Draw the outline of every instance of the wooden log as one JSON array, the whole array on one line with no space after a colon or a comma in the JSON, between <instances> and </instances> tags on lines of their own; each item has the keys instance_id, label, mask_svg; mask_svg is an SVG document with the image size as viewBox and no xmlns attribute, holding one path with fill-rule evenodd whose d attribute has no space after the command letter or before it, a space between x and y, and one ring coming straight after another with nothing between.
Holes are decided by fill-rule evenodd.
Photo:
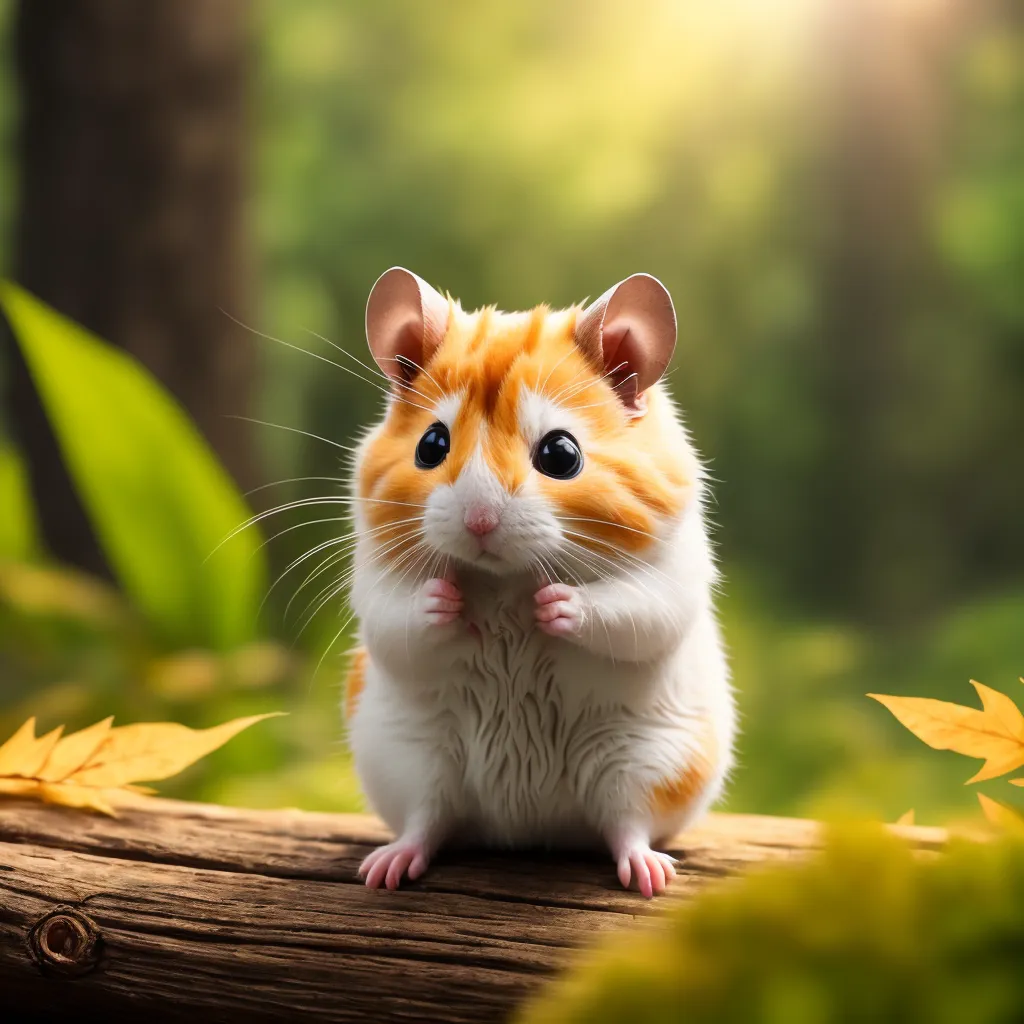
<instances>
[{"instance_id":1,"label":"wooden log","mask_svg":"<svg viewBox=\"0 0 1024 1024\"><path fill-rule=\"evenodd\" d=\"M813 822L765 817L714 815L670 845L683 864L670 898L651 903L619 888L611 861L598 856L453 852L442 857L421 881L396 892L366 890L355 875L362 856L389 836L380 822L368 816L251 811L151 799L114 820L20 801L0 803L0 1020L13 1020L210 1021L464 1022L501 1021L563 963L571 952L600 932L639 925L652 910L693 894L711 881L765 861L798 857L815 847L820 829ZM905 828L899 830L921 848L939 848L946 838L939 829Z\"/></svg>"}]
</instances>

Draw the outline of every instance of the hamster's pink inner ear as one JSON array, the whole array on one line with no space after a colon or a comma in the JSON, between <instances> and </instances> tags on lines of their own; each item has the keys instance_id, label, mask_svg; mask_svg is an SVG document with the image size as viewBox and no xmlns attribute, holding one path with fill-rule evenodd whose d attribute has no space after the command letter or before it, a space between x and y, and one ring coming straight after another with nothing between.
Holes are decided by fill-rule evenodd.
<instances>
[{"instance_id":1,"label":"hamster's pink inner ear","mask_svg":"<svg viewBox=\"0 0 1024 1024\"><path fill-rule=\"evenodd\" d=\"M676 342L677 328L674 306L667 290L656 278L646 274L636 274L615 285L579 314L575 332L575 342L608 376L629 413L637 417L645 411L644 392L661 378L671 359Z\"/></svg>"},{"instance_id":2,"label":"hamster's pink inner ear","mask_svg":"<svg viewBox=\"0 0 1024 1024\"><path fill-rule=\"evenodd\" d=\"M369 295L366 311L366 331L369 348L376 363L387 376L398 381L408 381L415 372L409 363L422 368L446 335L449 313L449 301L415 274L401 267L394 267L385 272L375 283Z\"/></svg>"}]
</instances>

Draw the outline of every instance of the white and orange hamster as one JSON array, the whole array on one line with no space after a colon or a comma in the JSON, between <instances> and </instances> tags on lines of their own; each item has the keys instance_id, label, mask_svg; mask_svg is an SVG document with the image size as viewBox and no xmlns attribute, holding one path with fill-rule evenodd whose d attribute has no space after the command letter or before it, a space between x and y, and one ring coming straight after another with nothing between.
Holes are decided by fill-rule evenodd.
<instances>
[{"instance_id":1,"label":"white and orange hamster","mask_svg":"<svg viewBox=\"0 0 1024 1024\"><path fill-rule=\"evenodd\" d=\"M359 871L368 886L392 888L421 876L441 844L465 841L503 847L606 845L622 882L651 897L674 877L673 859L651 848L700 814L719 794L731 766L735 713L712 597L716 571L703 519L703 471L671 398L659 381L676 345L676 318L670 295L658 280L642 273L623 280L586 308L505 313L489 308L467 313L408 270L393 267L377 281L367 302L366 327L371 354L393 386L385 415L358 446L353 485L357 540L350 598L360 629L348 680L347 719L355 766L369 800L398 838L367 856Z\"/></svg>"}]
</instances>

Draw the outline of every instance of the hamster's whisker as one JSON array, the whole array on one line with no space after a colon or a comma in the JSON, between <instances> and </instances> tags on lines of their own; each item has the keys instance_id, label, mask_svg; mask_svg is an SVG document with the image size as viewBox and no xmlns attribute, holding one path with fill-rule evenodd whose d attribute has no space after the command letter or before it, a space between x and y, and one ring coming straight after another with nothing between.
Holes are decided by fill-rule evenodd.
<instances>
[{"instance_id":1,"label":"hamster's whisker","mask_svg":"<svg viewBox=\"0 0 1024 1024\"><path fill-rule=\"evenodd\" d=\"M368 531L357 531L324 541L294 559L277 578L268 590L266 597L261 605L261 609L277 585L294 569L308 559L329 548L341 546L342 550L339 554L342 558L355 548L360 539L366 538L407 523L422 522L422 516L415 516L398 522L385 524ZM307 576L289 602L284 613L286 618L292 600L311 579Z\"/></svg>"},{"instance_id":2,"label":"hamster's whisker","mask_svg":"<svg viewBox=\"0 0 1024 1024\"><path fill-rule=\"evenodd\" d=\"M425 569L429 571L429 568L433 563L432 555L434 554L429 547L424 546L425 548L424 554L409 567L412 571L413 579L417 578L419 573ZM407 608L405 624L405 636L407 655L409 644L409 620L412 606L410 602ZM397 587L410 571L406 570L396 586Z\"/></svg>"},{"instance_id":3,"label":"hamster's whisker","mask_svg":"<svg viewBox=\"0 0 1024 1024\"><path fill-rule=\"evenodd\" d=\"M354 496L339 496L317 499L300 499L308 504L329 504L350 505L356 502L363 502L417 508L427 508L424 504L402 502ZM288 527L263 540L256 550L260 550L270 542L293 530L326 523L351 521L349 516L339 516L305 521ZM216 552L233 538L264 518L288 509L283 506L277 509L269 510L251 518L230 533L211 551L206 560L212 557ZM292 504L291 507L301 507L301 504Z\"/></svg>"},{"instance_id":4,"label":"hamster's whisker","mask_svg":"<svg viewBox=\"0 0 1024 1024\"><path fill-rule=\"evenodd\" d=\"M315 571L308 575L296 589L286 604L282 618L287 621L292 606L304 588L318 576L345 560L350 552L339 552L322 559ZM344 577L346 570L342 570L341 577Z\"/></svg>"},{"instance_id":5,"label":"hamster's whisker","mask_svg":"<svg viewBox=\"0 0 1024 1024\"><path fill-rule=\"evenodd\" d=\"M294 501L285 503L255 515L236 528L237 533L273 515L298 508L322 505L351 505L357 502L361 502L401 507L425 509L427 505L423 503L415 503L346 495L335 495L319 497L298 499Z\"/></svg>"},{"instance_id":6,"label":"hamster's whisker","mask_svg":"<svg viewBox=\"0 0 1024 1024\"><path fill-rule=\"evenodd\" d=\"M380 384L356 372L350 368L339 364L335 364L345 372L375 388L387 397L417 408L427 412L433 412L430 408L405 398L391 387ZM410 389L419 395L420 393L414 389ZM389 377L389 383L394 383Z\"/></svg>"},{"instance_id":7,"label":"hamster's whisker","mask_svg":"<svg viewBox=\"0 0 1024 1024\"><path fill-rule=\"evenodd\" d=\"M565 531L568 536L581 538L590 542L600 544L609 549L621 558L626 560L638 570L651 576L659 575L674 588L678 588L678 583L654 565L621 550L612 544L590 535ZM569 543L588 552L591 556L596 557L622 571L627 571L625 566L614 559L600 553L588 549L574 541L569 540Z\"/></svg>"},{"instance_id":8,"label":"hamster's whisker","mask_svg":"<svg viewBox=\"0 0 1024 1024\"><path fill-rule=\"evenodd\" d=\"M317 353L250 327L228 313L222 310L226 316L240 326L258 336L277 343L301 353L307 354L339 369L376 388L386 395L392 395L390 388L386 388L365 377L346 366ZM377 373L344 349L315 332L307 330L308 333L331 345L363 366L371 372Z\"/></svg>"},{"instance_id":9,"label":"hamster's whisker","mask_svg":"<svg viewBox=\"0 0 1024 1024\"><path fill-rule=\"evenodd\" d=\"M653 597L660 597L652 591L625 566L611 558L585 548L570 539L569 543L575 547L586 551L589 556L596 558L611 566L618 572L625 573L640 587L641 591ZM638 559L634 559L634 567L651 575L660 571L653 566ZM606 543L588 535L566 531L568 536L580 537L591 542ZM631 557L615 548L614 545L606 545L622 557ZM665 578L675 586L675 582L666 576Z\"/></svg>"},{"instance_id":10,"label":"hamster's whisker","mask_svg":"<svg viewBox=\"0 0 1024 1024\"><path fill-rule=\"evenodd\" d=\"M308 575L299 586L288 602L284 611L284 617L287 618L291 607L305 586L328 569L332 565L342 561L352 553L353 548L347 548L342 551L330 556L321 563L319 567ZM381 553L386 553L402 546L414 538L420 530L417 524L406 528L398 537L394 538ZM343 588L347 584L354 572L354 567L349 567L335 581L328 585L327 591L340 584ZM321 590L306 607L302 614L306 612L309 608L325 591ZM389 528L396 524L389 524Z\"/></svg>"},{"instance_id":11,"label":"hamster's whisker","mask_svg":"<svg viewBox=\"0 0 1024 1024\"><path fill-rule=\"evenodd\" d=\"M333 538L315 546L294 559L277 577L270 586L260 605L260 612L275 589L291 571L308 559L328 548L345 544L348 538L344 536L340 538Z\"/></svg>"},{"instance_id":12,"label":"hamster's whisker","mask_svg":"<svg viewBox=\"0 0 1024 1024\"><path fill-rule=\"evenodd\" d=\"M402 552L393 564L385 564L385 572L389 577L404 565L408 564L410 568L421 560L420 552L425 552L429 556L431 549L425 545L422 538L406 551ZM405 571L388 594L390 599L409 571ZM385 577L381 576L375 584L374 589L382 584ZM381 554L387 554L387 552L373 553L376 560Z\"/></svg>"},{"instance_id":13,"label":"hamster's whisker","mask_svg":"<svg viewBox=\"0 0 1024 1024\"><path fill-rule=\"evenodd\" d=\"M299 616L300 625L296 635L296 641L301 638L305 631L324 607L343 592L348 583L348 579L335 579L328 586L317 593L305 606Z\"/></svg>"},{"instance_id":14,"label":"hamster's whisker","mask_svg":"<svg viewBox=\"0 0 1024 1024\"><path fill-rule=\"evenodd\" d=\"M329 345L348 358L352 360L379 379L389 385L396 382L375 367L371 366L341 346L315 331L304 329L308 333ZM431 401L428 397L410 386L409 390L418 395L426 401Z\"/></svg>"},{"instance_id":15,"label":"hamster's whisker","mask_svg":"<svg viewBox=\"0 0 1024 1024\"><path fill-rule=\"evenodd\" d=\"M344 633L355 616L355 612L351 611L344 621L339 629L334 635L318 662L311 676L310 683L311 688L324 662L338 640Z\"/></svg>"},{"instance_id":16,"label":"hamster's whisker","mask_svg":"<svg viewBox=\"0 0 1024 1024\"><path fill-rule=\"evenodd\" d=\"M578 351L574 344L564 352L562 356L549 370L542 384L537 382L534 389L539 393L543 392L554 373L573 353ZM569 383L572 384L579 376L584 371L580 370L574 374ZM537 376L539 382L539 368Z\"/></svg>"},{"instance_id":17,"label":"hamster's whisker","mask_svg":"<svg viewBox=\"0 0 1024 1024\"><path fill-rule=\"evenodd\" d=\"M302 620L295 638L295 643L301 638L305 631L323 608L344 591L349 581L347 575L343 578L334 581L326 588L318 593L304 608L300 616ZM345 622L351 621L351 614Z\"/></svg>"},{"instance_id":18,"label":"hamster's whisker","mask_svg":"<svg viewBox=\"0 0 1024 1024\"><path fill-rule=\"evenodd\" d=\"M247 525L252 525L272 515L298 508L327 504L343 503L348 505L350 498L345 495L331 495L329 496L311 497L296 499L292 501L283 503L270 509L265 510L252 517L247 521Z\"/></svg>"},{"instance_id":19,"label":"hamster's whisker","mask_svg":"<svg viewBox=\"0 0 1024 1024\"><path fill-rule=\"evenodd\" d=\"M434 552L429 546L421 542L409 554L414 555L419 552L419 556L410 560L410 563L399 578L398 584L400 584L410 575L415 579L426 567ZM399 566L404 563L400 561Z\"/></svg>"},{"instance_id":20,"label":"hamster's whisker","mask_svg":"<svg viewBox=\"0 0 1024 1024\"><path fill-rule=\"evenodd\" d=\"M624 360L623 362L609 370L598 378L585 381L578 385L570 391L566 389L554 396L553 401L564 401L572 398L591 387L601 383L624 367L628 365Z\"/></svg>"},{"instance_id":21,"label":"hamster's whisker","mask_svg":"<svg viewBox=\"0 0 1024 1024\"><path fill-rule=\"evenodd\" d=\"M567 576L570 582L575 581L575 585L580 586L583 582L579 574L574 572L555 552L549 552L544 556L536 556L537 561L551 582L557 582L560 575ZM550 563L554 563L553 569Z\"/></svg>"},{"instance_id":22,"label":"hamster's whisker","mask_svg":"<svg viewBox=\"0 0 1024 1024\"><path fill-rule=\"evenodd\" d=\"M321 354L276 337L250 326L237 318L222 308L219 308L220 312L245 330L256 336L276 343L300 353L308 355L343 370L348 369Z\"/></svg>"},{"instance_id":23,"label":"hamster's whisker","mask_svg":"<svg viewBox=\"0 0 1024 1024\"><path fill-rule=\"evenodd\" d=\"M679 581L672 578L662 570L656 566L628 552L618 551L619 555L635 567L652 576L656 575L660 577L669 584L671 589L678 591L679 587ZM599 540L598 543L608 543Z\"/></svg>"},{"instance_id":24,"label":"hamster's whisker","mask_svg":"<svg viewBox=\"0 0 1024 1024\"><path fill-rule=\"evenodd\" d=\"M345 485L349 482L343 478L339 478L324 476L305 476L301 477L287 478L262 484L244 492L246 497L275 486L281 486L294 483L316 481L331 482Z\"/></svg>"},{"instance_id":25,"label":"hamster's whisker","mask_svg":"<svg viewBox=\"0 0 1024 1024\"><path fill-rule=\"evenodd\" d=\"M238 420L297 434L320 441L331 446L352 454L357 454L357 450L348 446L313 433L299 428L279 424L243 415L227 414L226 418Z\"/></svg>"},{"instance_id":26,"label":"hamster's whisker","mask_svg":"<svg viewBox=\"0 0 1024 1024\"><path fill-rule=\"evenodd\" d=\"M327 519L305 521L282 530L268 538L264 539L256 548L254 554L260 550L273 540L295 529L326 522L341 522L345 520L341 517L334 517ZM254 519L244 523L228 534L206 557L204 564L222 547L254 524L259 519Z\"/></svg>"},{"instance_id":27,"label":"hamster's whisker","mask_svg":"<svg viewBox=\"0 0 1024 1024\"><path fill-rule=\"evenodd\" d=\"M437 388L440 395L445 393L444 389L438 381L427 371L425 367L418 364L404 355L398 355L391 359L400 365L405 366L423 374ZM426 396L422 396L426 400L430 400Z\"/></svg>"},{"instance_id":28,"label":"hamster's whisker","mask_svg":"<svg viewBox=\"0 0 1024 1024\"><path fill-rule=\"evenodd\" d=\"M554 515L559 522L581 522L597 524L624 530L644 536L659 542L663 541L655 534L649 531L641 530L608 520L604 520L595 518L566 516Z\"/></svg>"},{"instance_id":29,"label":"hamster's whisker","mask_svg":"<svg viewBox=\"0 0 1024 1024\"><path fill-rule=\"evenodd\" d=\"M545 579L549 582L555 582L557 577L552 575L552 569L545 561L541 555L537 554L530 559L528 566L530 568L536 567Z\"/></svg>"},{"instance_id":30,"label":"hamster's whisker","mask_svg":"<svg viewBox=\"0 0 1024 1024\"><path fill-rule=\"evenodd\" d=\"M597 407L619 401L617 394L616 392L611 396L589 404L581 406L574 406L572 410L576 412ZM613 392L619 387L638 375L634 372L623 379L613 390Z\"/></svg>"},{"instance_id":31,"label":"hamster's whisker","mask_svg":"<svg viewBox=\"0 0 1024 1024\"><path fill-rule=\"evenodd\" d=\"M409 575L418 573L433 553L431 548L422 541L402 555L393 566L388 567L388 571L394 575L400 568L405 567L389 594L389 598Z\"/></svg>"},{"instance_id":32,"label":"hamster's whisker","mask_svg":"<svg viewBox=\"0 0 1024 1024\"><path fill-rule=\"evenodd\" d=\"M572 559L580 565L586 573L591 574L604 582L611 578L606 571L588 561L572 550L562 552L564 558L559 560L559 565L563 566L565 571L577 580L577 585L586 585L580 572L572 569L565 559Z\"/></svg>"},{"instance_id":33,"label":"hamster's whisker","mask_svg":"<svg viewBox=\"0 0 1024 1024\"><path fill-rule=\"evenodd\" d=\"M282 512L309 506L334 504L347 505L356 500L368 500L339 495L330 497L298 499L254 515L230 532L210 554L207 558L211 557L221 547L236 536L257 523Z\"/></svg>"},{"instance_id":34,"label":"hamster's whisker","mask_svg":"<svg viewBox=\"0 0 1024 1024\"><path fill-rule=\"evenodd\" d=\"M273 541L290 532L310 526L332 523L342 523L351 522L350 517L344 516L339 517L330 517L303 521L285 528L267 538L258 546L257 550L261 549Z\"/></svg>"},{"instance_id":35,"label":"hamster's whisker","mask_svg":"<svg viewBox=\"0 0 1024 1024\"><path fill-rule=\"evenodd\" d=\"M610 576L595 565L575 555L577 560L586 567L588 571L594 573L600 581L618 586L625 586L638 591L640 594L652 596L649 589L641 584L640 581L635 581L639 586L624 580L619 576ZM639 643L635 620L631 612L627 611L630 617L631 624L634 631L634 642ZM575 557L570 553L566 552L571 557Z\"/></svg>"},{"instance_id":36,"label":"hamster's whisker","mask_svg":"<svg viewBox=\"0 0 1024 1024\"><path fill-rule=\"evenodd\" d=\"M402 554L394 565L386 567L386 572L389 576L405 565L409 566L402 573L388 593L386 600L389 601L411 570L417 567L424 561L424 557L429 557L431 550L421 541L410 549ZM373 591L377 590L383 583L385 576L380 576L374 582Z\"/></svg>"},{"instance_id":37,"label":"hamster's whisker","mask_svg":"<svg viewBox=\"0 0 1024 1024\"><path fill-rule=\"evenodd\" d=\"M329 568L345 560L351 552L352 548L347 548L328 555L319 562L315 568L301 582L287 601L282 616L283 621L287 621L292 605L306 586Z\"/></svg>"},{"instance_id":38,"label":"hamster's whisker","mask_svg":"<svg viewBox=\"0 0 1024 1024\"><path fill-rule=\"evenodd\" d=\"M613 578L604 573L598 568L579 559L587 568L597 576L600 581L605 582L613 582ZM603 618L604 617L598 617L610 646L611 642L610 633L608 627ZM630 611L630 617L634 632L635 644L637 643L635 622ZM617 584L622 582L618 580L614 580ZM576 585L584 585L582 582ZM593 630L593 624L591 624L591 630ZM612 657L613 665L615 659Z\"/></svg>"},{"instance_id":39,"label":"hamster's whisker","mask_svg":"<svg viewBox=\"0 0 1024 1024\"><path fill-rule=\"evenodd\" d=\"M336 538L332 538L321 543L293 559L269 587L266 595L261 603L261 611L273 591L284 579L288 574L308 559L313 557L323 551L333 547L341 548L336 557L344 557L352 551L356 543L356 539L347 534ZM299 587L300 590L309 580L308 576ZM287 606L284 614L287 616Z\"/></svg>"}]
</instances>

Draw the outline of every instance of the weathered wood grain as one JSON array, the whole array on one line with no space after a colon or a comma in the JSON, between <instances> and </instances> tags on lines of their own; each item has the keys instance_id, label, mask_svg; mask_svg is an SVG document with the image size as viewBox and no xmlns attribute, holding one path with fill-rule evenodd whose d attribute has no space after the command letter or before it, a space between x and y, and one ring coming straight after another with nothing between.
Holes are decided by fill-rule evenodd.
<instances>
[{"instance_id":1,"label":"weathered wood grain","mask_svg":"<svg viewBox=\"0 0 1024 1024\"><path fill-rule=\"evenodd\" d=\"M0 802L0 1019L89 1019L204 1022L209 1021L470 1022L501 1021L581 944L605 930L636 926L659 905L620 890L608 858L580 855L450 853L419 882L396 893L366 890L355 876L361 858L389 835L378 821L366 816L251 811L151 800L113 820L19 801ZM713 880L767 860L799 857L817 844L818 827L812 822L776 818L715 815L671 845L683 863L670 900L685 898ZM938 848L946 838L939 829L907 828L899 830L922 848Z\"/></svg>"}]
</instances>

